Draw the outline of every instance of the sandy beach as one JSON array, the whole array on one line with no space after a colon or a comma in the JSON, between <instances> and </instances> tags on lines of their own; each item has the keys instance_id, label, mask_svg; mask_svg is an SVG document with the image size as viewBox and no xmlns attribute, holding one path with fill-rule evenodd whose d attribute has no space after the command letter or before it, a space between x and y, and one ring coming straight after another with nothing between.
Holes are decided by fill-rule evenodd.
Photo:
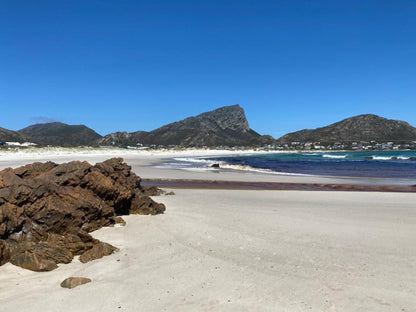
<instances>
[{"instance_id":1,"label":"sandy beach","mask_svg":"<svg viewBox=\"0 0 416 312\"><path fill-rule=\"evenodd\" d=\"M414 193L313 191L234 190L208 189L176 189L174 196L158 196L153 199L166 205L166 214L155 216L126 216L126 227L104 228L92 233L95 237L118 247L120 251L110 256L84 264L76 260L51 272L37 273L22 269L9 263L0 267L0 311L139 311L408 311L416 311L416 210ZM192 151L164 152L113 150L106 151L86 150L77 151L53 150L42 152L0 153L0 169L19 166L36 161L65 162L71 160L85 160L93 163L113 157L123 157L138 175L145 179L188 179L265 182L308 183L356 183L383 184L382 180L273 175L242 171L199 169L188 170L167 168L161 165L166 158L211 155L224 155L230 151ZM61 281L70 276L90 277L93 282L73 289L60 288Z\"/></svg>"}]
</instances>

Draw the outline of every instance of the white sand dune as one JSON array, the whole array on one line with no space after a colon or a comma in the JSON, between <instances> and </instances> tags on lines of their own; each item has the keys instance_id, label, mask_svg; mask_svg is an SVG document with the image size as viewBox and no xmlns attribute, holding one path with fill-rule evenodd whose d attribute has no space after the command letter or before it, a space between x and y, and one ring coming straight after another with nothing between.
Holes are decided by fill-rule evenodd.
<instances>
[{"instance_id":1,"label":"white sand dune","mask_svg":"<svg viewBox=\"0 0 416 312\"><path fill-rule=\"evenodd\" d=\"M405 311L416 311L416 217L415 194L394 193L218 190L174 190L177 195L154 197L158 201L165 203L167 207L166 214L157 216L126 216L127 226L102 229L93 233L95 237L119 247L118 253L83 265L76 260L53 271L42 273L31 272L8 264L0 267L0 311L180 311ZM127 162L131 161L136 172L143 177L153 177L159 174L181 178L191 175L208 178L216 173L204 172L191 173L183 170L156 169L147 165L166 155L135 157L124 155ZM91 277L92 282L70 290L59 287L60 282L70 276ZM109 155L50 155L51 160L87 159L92 162L104 160ZM226 173L225 178L263 180L263 175L243 173ZM11 160L15 166L25 163L25 159ZM29 162L36 158L33 154Z\"/></svg>"}]
</instances>

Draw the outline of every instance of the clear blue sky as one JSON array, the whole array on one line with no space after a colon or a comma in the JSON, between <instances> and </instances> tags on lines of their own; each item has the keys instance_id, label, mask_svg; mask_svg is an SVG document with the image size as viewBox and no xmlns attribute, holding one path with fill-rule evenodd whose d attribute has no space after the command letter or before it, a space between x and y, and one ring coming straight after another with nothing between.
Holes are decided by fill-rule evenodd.
<instances>
[{"instance_id":1,"label":"clear blue sky","mask_svg":"<svg viewBox=\"0 0 416 312\"><path fill-rule=\"evenodd\" d=\"M416 127L416 0L407 0L281 1L217 0L202 1L164 0L133 1L113 0L30 0L0 0L0 127L17 130L34 123L57 120L70 124L85 124L103 135L116 131L152 130L162 125L226 105L240 104L245 110L251 127L258 132L278 137L288 132L321 126L358 114L373 113L389 118L406 120Z\"/></svg>"}]
</instances>

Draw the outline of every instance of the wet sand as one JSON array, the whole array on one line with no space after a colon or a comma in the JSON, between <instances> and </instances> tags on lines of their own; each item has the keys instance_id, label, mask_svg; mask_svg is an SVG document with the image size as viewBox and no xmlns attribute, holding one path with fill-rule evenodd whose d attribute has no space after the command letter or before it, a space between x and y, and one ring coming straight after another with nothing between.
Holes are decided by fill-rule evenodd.
<instances>
[{"instance_id":1,"label":"wet sand","mask_svg":"<svg viewBox=\"0 0 416 312\"><path fill-rule=\"evenodd\" d=\"M174 179L142 179L142 186L155 186L160 188L189 189L212 189L235 190L287 190L310 191L356 191L367 192L391 192L416 193L416 185L382 185L360 184L343 184L339 183L329 184L307 183L293 183L271 182L257 182L235 181L213 180L196 180Z\"/></svg>"}]
</instances>

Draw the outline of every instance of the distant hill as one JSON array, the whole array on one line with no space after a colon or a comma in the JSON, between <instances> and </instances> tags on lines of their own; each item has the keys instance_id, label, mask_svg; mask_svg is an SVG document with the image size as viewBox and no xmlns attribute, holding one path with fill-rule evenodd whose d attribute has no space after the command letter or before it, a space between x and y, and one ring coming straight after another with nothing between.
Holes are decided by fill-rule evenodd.
<instances>
[{"instance_id":1,"label":"distant hill","mask_svg":"<svg viewBox=\"0 0 416 312\"><path fill-rule=\"evenodd\" d=\"M58 122L32 125L19 131L12 131L0 127L0 141L32 142L42 146L48 145L59 146L82 146L99 145L127 147L139 144L148 145L160 145L167 146L172 145L188 147L245 146L257 146L276 143L281 144L295 142L305 143L310 142L319 142L323 144L332 144L338 142L344 143L364 141L369 142L373 140L379 142L397 142L416 141L416 128L404 121L387 119L373 114L368 114L351 117L325 127L314 129L307 129L287 134L275 141L271 136L261 135L250 128L243 109L238 105L224 107L160 127L150 132L143 131L131 132L115 132L102 137L93 130L83 125L69 125Z\"/></svg>"},{"instance_id":2,"label":"distant hill","mask_svg":"<svg viewBox=\"0 0 416 312\"><path fill-rule=\"evenodd\" d=\"M16 131L9 130L0 127L0 141L13 142L18 142L22 143L26 141L28 141L27 137L23 134Z\"/></svg>"},{"instance_id":3,"label":"distant hill","mask_svg":"<svg viewBox=\"0 0 416 312\"><path fill-rule=\"evenodd\" d=\"M83 125L69 125L58 122L52 122L54 123L35 124L20 130L19 133L28 137L30 141L40 145L67 146L83 146L94 145L102 136L97 133L93 130Z\"/></svg>"},{"instance_id":4,"label":"distant hill","mask_svg":"<svg viewBox=\"0 0 416 312\"><path fill-rule=\"evenodd\" d=\"M149 132L142 131L138 131L136 132L131 132L133 133L125 132L115 132L107 135L98 140L98 144L100 145L111 146L119 146L123 147L130 146L134 146L138 143L140 143L140 141L141 137L147 134Z\"/></svg>"},{"instance_id":5,"label":"distant hill","mask_svg":"<svg viewBox=\"0 0 416 312\"><path fill-rule=\"evenodd\" d=\"M262 136L250 128L243 109L238 105L224 107L176 122L164 126L150 132L146 132L140 131L131 133L123 132L118 132L107 135L98 141L100 145L113 145L118 146L135 145L139 143L147 145L151 144L169 146L167 145L194 146L243 146L258 145L272 142L274 140L269 136Z\"/></svg>"},{"instance_id":6,"label":"distant hill","mask_svg":"<svg viewBox=\"0 0 416 312\"><path fill-rule=\"evenodd\" d=\"M324 144L337 142L368 141L374 140L380 142L384 142L388 141L397 142L416 140L416 128L404 121L387 119L373 114L365 114L349 118L343 120L325 127L319 128L313 130L307 129L287 134L278 139L277 142L281 144L295 142L320 142Z\"/></svg>"}]
</instances>

